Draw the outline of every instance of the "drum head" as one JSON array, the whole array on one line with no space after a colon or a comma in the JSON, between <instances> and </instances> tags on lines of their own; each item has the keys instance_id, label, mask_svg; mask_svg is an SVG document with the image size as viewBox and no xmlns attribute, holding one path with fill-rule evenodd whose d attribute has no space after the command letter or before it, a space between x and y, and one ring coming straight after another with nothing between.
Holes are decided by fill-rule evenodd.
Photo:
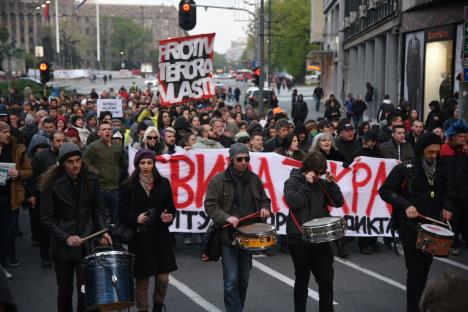
<instances>
[{"instance_id":1,"label":"drum head","mask_svg":"<svg viewBox=\"0 0 468 312\"><path fill-rule=\"evenodd\" d=\"M446 228L437 225L431 224L422 224L421 227L424 230L430 233L432 233L441 236L445 236L450 237L454 236L454 233L450 230Z\"/></svg>"},{"instance_id":2,"label":"drum head","mask_svg":"<svg viewBox=\"0 0 468 312\"><path fill-rule=\"evenodd\" d=\"M304 223L303 226L307 227L322 226L338 222L340 222L342 218L338 217L322 217L324 218L319 218L310 220Z\"/></svg>"},{"instance_id":3,"label":"drum head","mask_svg":"<svg viewBox=\"0 0 468 312\"><path fill-rule=\"evenodd\" d=\"M114 250L110 251L107 251L94 253L86 257L85 256L85 261L93 259L98 257L101 258L129 258L129 259L133 258L133 254L130 253L125 251L119 251Z\"/></svg>"},{"instance_id":4,"label":"drum head","mask_svg":"<svg viewBox=\"0 0 468 312\"><path fill-rule=\"evenodd\" d=\"M256 234L269 233L275 230L274 226L268 224L260 223L253 223L253 224L237 227L237 231L244 234Z\"/></svg>"}]
</instances>

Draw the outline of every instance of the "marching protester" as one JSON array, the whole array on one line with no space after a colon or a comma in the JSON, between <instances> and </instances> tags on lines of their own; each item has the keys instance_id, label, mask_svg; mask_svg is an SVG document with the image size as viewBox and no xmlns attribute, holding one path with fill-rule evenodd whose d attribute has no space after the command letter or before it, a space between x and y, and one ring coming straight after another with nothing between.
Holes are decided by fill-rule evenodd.
<instances>
[{"instance_id":1,"label":"marching protester","mask_svg":"<svg viewBox=\"0 0 468 312\"><path fill-rule=\"evenodd\" d=\"M165 299L169 281L169 273L177 270L177 266L170 236L169 227L172 223L176 212L173 200L171 186L168 180L160 175L155 165L155 153L147 149L140 149L136 154L134 160L135 169L131 176L120 185L119 194L119 221L134 230L134 237L129 246L129 251L135 254L134 273L136 279L135 290L137 311L149 311L148 296L149 278L155 276L155 283L153 295L153 312L163 311Z\"/></svg>"},{"instance_id":2,"label":"marching protester","mask_svg":"<svg viewBox=\"0 0 468 312\"><path fill-rule=\"evenodd\" d=\"M224 304L227 312L239 312L243 310L249 281L249 275L252 265L252 252L244 250L233 244L235 230L238 226L253 222L253 220L240 224L239 219L256 212L260 212L260 218L266 218L270 216L270 201L266 194L261 181L259 177L249 169L250 156L248 148L240 143L234 143L229 150L229 166L225 171L213 177L209 184L206 192L204 204L206 213L219 225L230 223L230 227L221 230L222 248L221 246L224 292Z\"/></svg>"},{"instance_id":3,"label":"marching protester","mask_svg":"<svg viewBox=\"0 0 468 312\"><path fill-rule=\"evenodd\" d=\"M292 169L289 179L284 183L284 191L285 199L291 209L287 219L287 229L286 227L288 245L293 262L295 271L294 298L294 308L296 312L306 311L310 273L312 271L319 288L319 312L333 312L333 254L329 242L313 244L304 240L301 227L306 221L322 217L329 216L327 205L335 207L341 207L343 203L343 196L333 176L327 172L327 165L325 157L317 152L309 152L302 161L302 169ZM326 180L320 179L321 175L326 175Z\"/></svg>"},{"instance_id":4,"label":"marching protester","mask_svg":"<svg viewBox=\"0 0 468 312\"><path fill-rule=\"evenodd\" d=\"M82 240L87 236L105 228L104 221L104 215L99 196L99 179L82 160L82 151L73 143L67 142L60 147L58 157L59 164L50 168L42 175L41 186L40 212L42 225L50 233L50 253L54 266L58 288L57 303L57 311L62 312L73 311L72 297L74 290L74 275L76 275L77 295L77 312L85 311L85 305L84 294L81 290L84 280L84 273L81 263L82 259L91 252L91 242ZM104 233L100 241L102 245L112 244L112 239L108 233Z\"/></svg>"},{"instance_id":5,"label":"marching protester","mask_svg":"<svg viewBox=\"0 0 468 312\"><path fill-rule=\"evenodd\" d=\"M426 283L428 274L432 263L433 256L416 248L416 243L418 223L422 221L422 215L437 220L451 220L452 212L443 208L442 176L438 159L442 143L439 137L431 132L427 132L420 137L416 144L414 161L407 163L402 163L394 167L379 190L381 198L393 206L394 211L392 217L394 224L398 230L400 240L403 248L407 272L407 312L419 312L419 302Z\"/></svg>"}]
</instances>

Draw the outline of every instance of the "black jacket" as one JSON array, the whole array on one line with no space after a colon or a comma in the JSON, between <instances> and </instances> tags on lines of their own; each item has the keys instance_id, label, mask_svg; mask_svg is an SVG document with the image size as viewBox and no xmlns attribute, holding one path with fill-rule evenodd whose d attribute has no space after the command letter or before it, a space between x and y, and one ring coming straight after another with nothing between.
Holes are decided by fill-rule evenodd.
<instances>
[{"instance_id":1,"label":"black jacket","mask_svg":"<svg viewBox=\"0 0 468 312\"><path fill-rule=\"evenodd\" d=\"M461 151L457 151L453 150L448 143L442 144L440 159L439 157L442 173L444 192L450 200L444 203L444 207L454 209L453 203L452 199L468 198L468 155Z\"/></svg>"},{"instance_id":2,"label":"black jacket","mask_svg":"<svg viewBox=\"0 0 468 312\"><path fill-rule=\"evenodd\" d=\"M441 180L441 176L440 165L436 169L436 177L432 188L429 184L419 159L407 164L400 164L394 167L379 190L379 194L384 201L392 205L394 210L391 217L396 221L399 231L401 240L408 242L416 242L417 224L425 221L422 219L407 219L405 210L410 206L414 206L420 214L436 219L440 219L441 215L443 198ZM430 192L434 195L432 198Z\"/></svg>"},{"instance_id":3,"label":"black jacket","mask_svg":"<svg viewBox=\"0 0 468 312\"><path fill-rule=\"evenodd\" d=\"M291 115L294 120L300 120L304 121L308 114L308 110L307 103L303 101L296 101L293 105L292 103L292 108Z\"/></svg>"},{"instance_id":4,"label":"black jacket","mask_svg":"<svg viewBox=\"0 0 468 312\"><path fill-rule=\"evenodd\" d=\"M342 155L347 163L350 164L353 162L354 156L357 150L359 150L362 146L362 144L360 140L347 141L342 140L339 136L335 140L335 144L339 153Z\"/></svg>"},{"instance_id":5,"label":"black jacket","mask_svg":"<svg viewBox=\"0 0 468 312\"><path fill-rule=\"evenodd\" d=\"M137 222L138 215L149 210L149 208L154 209L154 216L153 221L146 231L136 231L134 239L129 245L129 251L135 254L134 273L135 277L146 277L155 275L161 273L168 273L176 270L177 266L170 236L169 227L172 223L162 223L160 216L164 209L175 217L176 211L173 200L171 186L169 182L166 178L154 182L154 187L151 191L149 197L141 185L137 175L136 179L127 180L120 185L119 192L119 221L131 228L135 229L140 226Z\"/></svg>"},{"instance_id":6,"label":"black jacket","mask_svg":"<svg viewBox=\"0 0 468 312\"><path fill-rule=\"evenodd\" d=\"M50 184L46 186L41 195L41 205L40 207L42 224L49 233L51 237L50 244L50 250L52 259L57 260L66 260L79 261L90 252L91 243L89 240L83 247L71 247L66 244L66 239L72 235L77 235L83 238L93 233L105 228L103 218L104 212L99 197L99 183L98 176L91 172L87 172L87 179L83 174L84 170L83 166L76 187L74 187L71 179L63 172Z\"/></svg>"},{"instance_id":7,"label":"black jacket","mask_svg":"<svg viewBox=\"0 0 468 312\"><path fill-rule=\"evenodd\" d=\"M287 225L286 230L288 239L288 243L296 245L308 245L309 243L303 240L303 236L297 227L292 217L291 212L293 213L300 226L307 221L318 218L329 216L327 205L339 207L343 206L343 197L339 186L335 183L331 183L320 179L316 182L312 184L307 181L303 173L300 169L293 169L289 178L285 181L284 188L284 194L286 202L289 206L290 212L287 218ZM327 192L330 199L327 197L321 187ZM319 187L318 183L322 184Z\"/></svg>"},{"instance_id":8,"label":"black jacket","mask_svg":"<svg viewBox=\"0 0 468 312\"><path fill-rule=\"evenodd\" d=\"M264 151L267 152L273 152L276 148L280 147L280 143L281 144L279 137L278 139L278 136L276 136L266 141L266 142L264 146Z\"/></svg>"},{"instance_id":9,"label":"black jacket","mask_svg":"<svg viewBox=\"0 0 468 312\"><path fill-rule=\"evenodd\" d=\"M386 126L381 128L379 132L377 138L377 142L381 144L382 143L384 143L392 139L392 129L390 129L390 128Z\"/></svg>"},{"instance_id":10,"label":"black jacket","mask_svg":"<svg viewBox=\"0 0 468 312\"><path fill-rule=\"evenodd\" d=\"M28 180L26 184L27 188L27 197L32 196L38 196L38 183L41 176L44 173L51 167L57 164L58 158L58 153L53 151L49 148L42 151L35 155L31 162L33 173L31 177Z\"/></svg>"}]
</instances>

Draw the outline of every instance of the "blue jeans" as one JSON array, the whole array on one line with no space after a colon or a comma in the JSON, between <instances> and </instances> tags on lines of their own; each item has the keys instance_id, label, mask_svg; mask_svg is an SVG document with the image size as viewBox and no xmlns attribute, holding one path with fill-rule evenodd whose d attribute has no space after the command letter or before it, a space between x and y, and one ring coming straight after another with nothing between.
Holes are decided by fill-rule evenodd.
<instances>
[{"instance_id":1,"label":"blue jeans","mask_svg":"<svg viewBox=\"0 0 468 312\"><path fill-rule=\"evenodd\" d=\"M224 300L226 312L239 312L243 310L248 285L249 275L252 265L252 253L248 251L235 247L227 246L222 246L222 263L224 287Z\"/></svg>"},{"instance_id":2,"label":"blue jeans","mask_svg":"<svg viewBox=\"0 0 468 312\"><path fill-rule=\"evenodd\" d=\"M101 200L101 204L105 207L105 221L107 226L110 222L112 224L116 224L117 220L117 216L119 205L119 194L118 190L108 191L101 190L100 193Z\"/></svg>"}]
</instances>

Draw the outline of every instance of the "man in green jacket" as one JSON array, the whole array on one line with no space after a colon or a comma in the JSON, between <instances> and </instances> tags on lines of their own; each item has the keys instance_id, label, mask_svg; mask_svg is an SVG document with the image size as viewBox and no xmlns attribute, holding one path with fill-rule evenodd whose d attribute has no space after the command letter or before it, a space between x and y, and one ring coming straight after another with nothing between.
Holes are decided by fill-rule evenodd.
<instances>
[{"instance_id":1,"label":"man in green jacket","mask_svg":"<svg viewBox=\"0 0 468 312\"><path fill-rule=\"evenodd\" d=\"M121 173L127 169L125 156L122 145L112 141L112 125L108 122L102 122L99 126L98 131L99 139L88 146L85 152L84 159L87 164L98 171L99 179L101 200L106 209L107 218L106 222L115 223L117 219L118 203L118 190Z\"/></svg>"},{"instance_id":2,"label":"man in green jacket","mask_svg":"<svg viewBox=\"0 0 468 312\"><path fill-rule=\"evenodd\" d=\"M232 227L221 230L222 248L222 260L224 287L224 301L227 312L239 312L243 310L248 284L250 270L252 266L252 252L238 248L233 242L234 229L239 225L239 219L256 212L260 212L260 218L266 218L270 216L270 201L265 192L262 182L259 177L248 168L250 159L248 149L244 144L236 143L229 148L230 163L227 169L213 178L208 185L204 205L206 213L217 223L221 225L230 223Z\"/></svg>"}]
</instances>

